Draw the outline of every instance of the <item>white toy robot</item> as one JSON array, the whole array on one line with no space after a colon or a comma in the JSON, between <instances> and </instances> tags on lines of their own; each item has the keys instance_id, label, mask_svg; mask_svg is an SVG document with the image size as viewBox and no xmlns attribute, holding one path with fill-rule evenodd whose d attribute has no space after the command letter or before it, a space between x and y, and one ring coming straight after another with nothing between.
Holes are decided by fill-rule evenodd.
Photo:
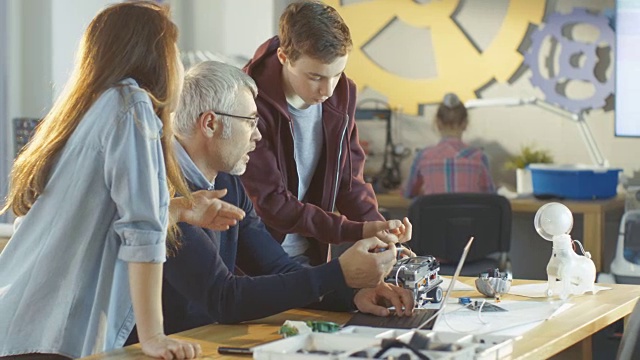
<instances>
[{"instance_id":1,"label":"white toy robot","mask_svg":"<svg viewBox=\"0 0 640 360\"><path fill-rule=\"evenodd\" d=\"M562 300L567 299L570 294L579 295L589 291L594 294L594 284L596 276L596 269L589 253L583 250L584 256L578 255L573 249L573 241L569 234L573 225L573 217L571 212L565 205L553 202L544 205L537 211L534 221L535 227L540 236L549 241L553 241L553 251L547 267L548 285L547 295L551 296L555 294L559 295Z\"/></svg>"}]
</instances>

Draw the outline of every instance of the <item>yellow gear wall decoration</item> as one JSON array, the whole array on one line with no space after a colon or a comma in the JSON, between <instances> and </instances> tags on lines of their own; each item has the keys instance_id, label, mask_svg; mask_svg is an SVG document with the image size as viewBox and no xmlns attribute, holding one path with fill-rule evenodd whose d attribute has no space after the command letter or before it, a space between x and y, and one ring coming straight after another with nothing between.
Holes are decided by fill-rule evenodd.
<instances>
[{"instance_id":1,"label":"yellow gear wall decoration","mask_svg":"<svg viewBox=\"0 0 640 360\"><path fill-rule=\"evenodd\" d=\"M393 107L401 107L403 111L412 114L417 114L420 104L440 102L446 92L455 92L464 101L477 97L473 92L494 79L501 83L507 81L523 62L523 57L517 50L526 33L529 23L539 24L544 17L545 0L510 0L506 15L498 33L484 51L480 53L451 18L461 0L444 0L434 1L427 4L419 4L412 0L376 0L341 6L340 0L325 0L324 2L336 8L350 28L354 45L346 70L349 77L353 79L360 88L370 87L386 96ZM437 70L437 77L429 79L410 79L393 74L378 66L362 51L362 47L384 28L395 17L411 26L423 28L428 27L431 31Z\"/></svg>"}]
</instances>

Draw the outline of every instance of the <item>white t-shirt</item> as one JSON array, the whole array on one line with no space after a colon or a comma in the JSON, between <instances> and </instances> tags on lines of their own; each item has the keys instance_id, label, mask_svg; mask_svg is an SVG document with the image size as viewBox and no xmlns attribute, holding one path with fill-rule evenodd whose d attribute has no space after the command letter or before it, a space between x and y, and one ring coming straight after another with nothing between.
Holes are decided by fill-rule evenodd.
<instances>
[{"instance_id":1,"label":"white t-shirt","mask_svg":"<svg viewBox=\"0 0 640 360\"><path fill-rule=\"evenodd\" d=\"M302 200L305 196L314 175L322 149L323 141L322 112L322 104L312 105L305 109L298 109L288 104L288 110L292 117L294 146L294 156L299 180L298 189L298 199ZM307 238L299 234L287 234L282 244L285 251L293 258L303 255L309 246L309 242Z\"/></svg>"}]
</instances>

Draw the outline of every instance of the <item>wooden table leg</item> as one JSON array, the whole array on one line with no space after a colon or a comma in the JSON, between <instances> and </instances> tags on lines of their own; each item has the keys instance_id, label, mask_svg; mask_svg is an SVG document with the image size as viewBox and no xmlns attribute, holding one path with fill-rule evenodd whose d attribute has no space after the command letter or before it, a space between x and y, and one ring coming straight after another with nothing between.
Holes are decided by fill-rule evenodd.
<instances>
[{"instance_id":1,"label":"wooden table leg","mask_svg":"<svg viewBox=\"0 0 640 360\"><path fill-rule=\"evenodd\" d=\"M592 360L592 336L588 336L588 337L581 341L573 345L561 352L548 359L552 360L575 360L579 359L584 360Z\"/></svg>"},{"instance_id":2,"label":"wooden table leg","mask_svg":"<svg viewBox=\"0 0 640 360\"><path fill-rule=\"evenodd\" d=\"M583 219L583 241L582 241L586 251L589 251L596 267L596 271L599 272L604 268L602 262L604 250L605 214L598 212L585 212Z\"/></svg>"}]
</instances>

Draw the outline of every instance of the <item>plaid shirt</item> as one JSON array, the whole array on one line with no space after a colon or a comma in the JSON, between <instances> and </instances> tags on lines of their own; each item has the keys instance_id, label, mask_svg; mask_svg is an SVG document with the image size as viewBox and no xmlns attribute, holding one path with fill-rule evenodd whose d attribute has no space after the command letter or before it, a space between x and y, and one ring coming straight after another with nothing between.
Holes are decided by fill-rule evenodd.
<instances>
[{"instance_id":1,"label":"plaid shirt","mask_svg":"<svg viewBox=\"0 0 640 360\"><path fill-rule=\"evenodd\" d=\"M489 171L488 160L481 149L468 146L458 138L448 137L441 140L438 145L424 149L416 157L411 168L410 176L406 185L404 195L408 198L424 195L438 193L463 192L470 193L491 193L495 191L493 182Z\"/></svg>"}]
</instances>

